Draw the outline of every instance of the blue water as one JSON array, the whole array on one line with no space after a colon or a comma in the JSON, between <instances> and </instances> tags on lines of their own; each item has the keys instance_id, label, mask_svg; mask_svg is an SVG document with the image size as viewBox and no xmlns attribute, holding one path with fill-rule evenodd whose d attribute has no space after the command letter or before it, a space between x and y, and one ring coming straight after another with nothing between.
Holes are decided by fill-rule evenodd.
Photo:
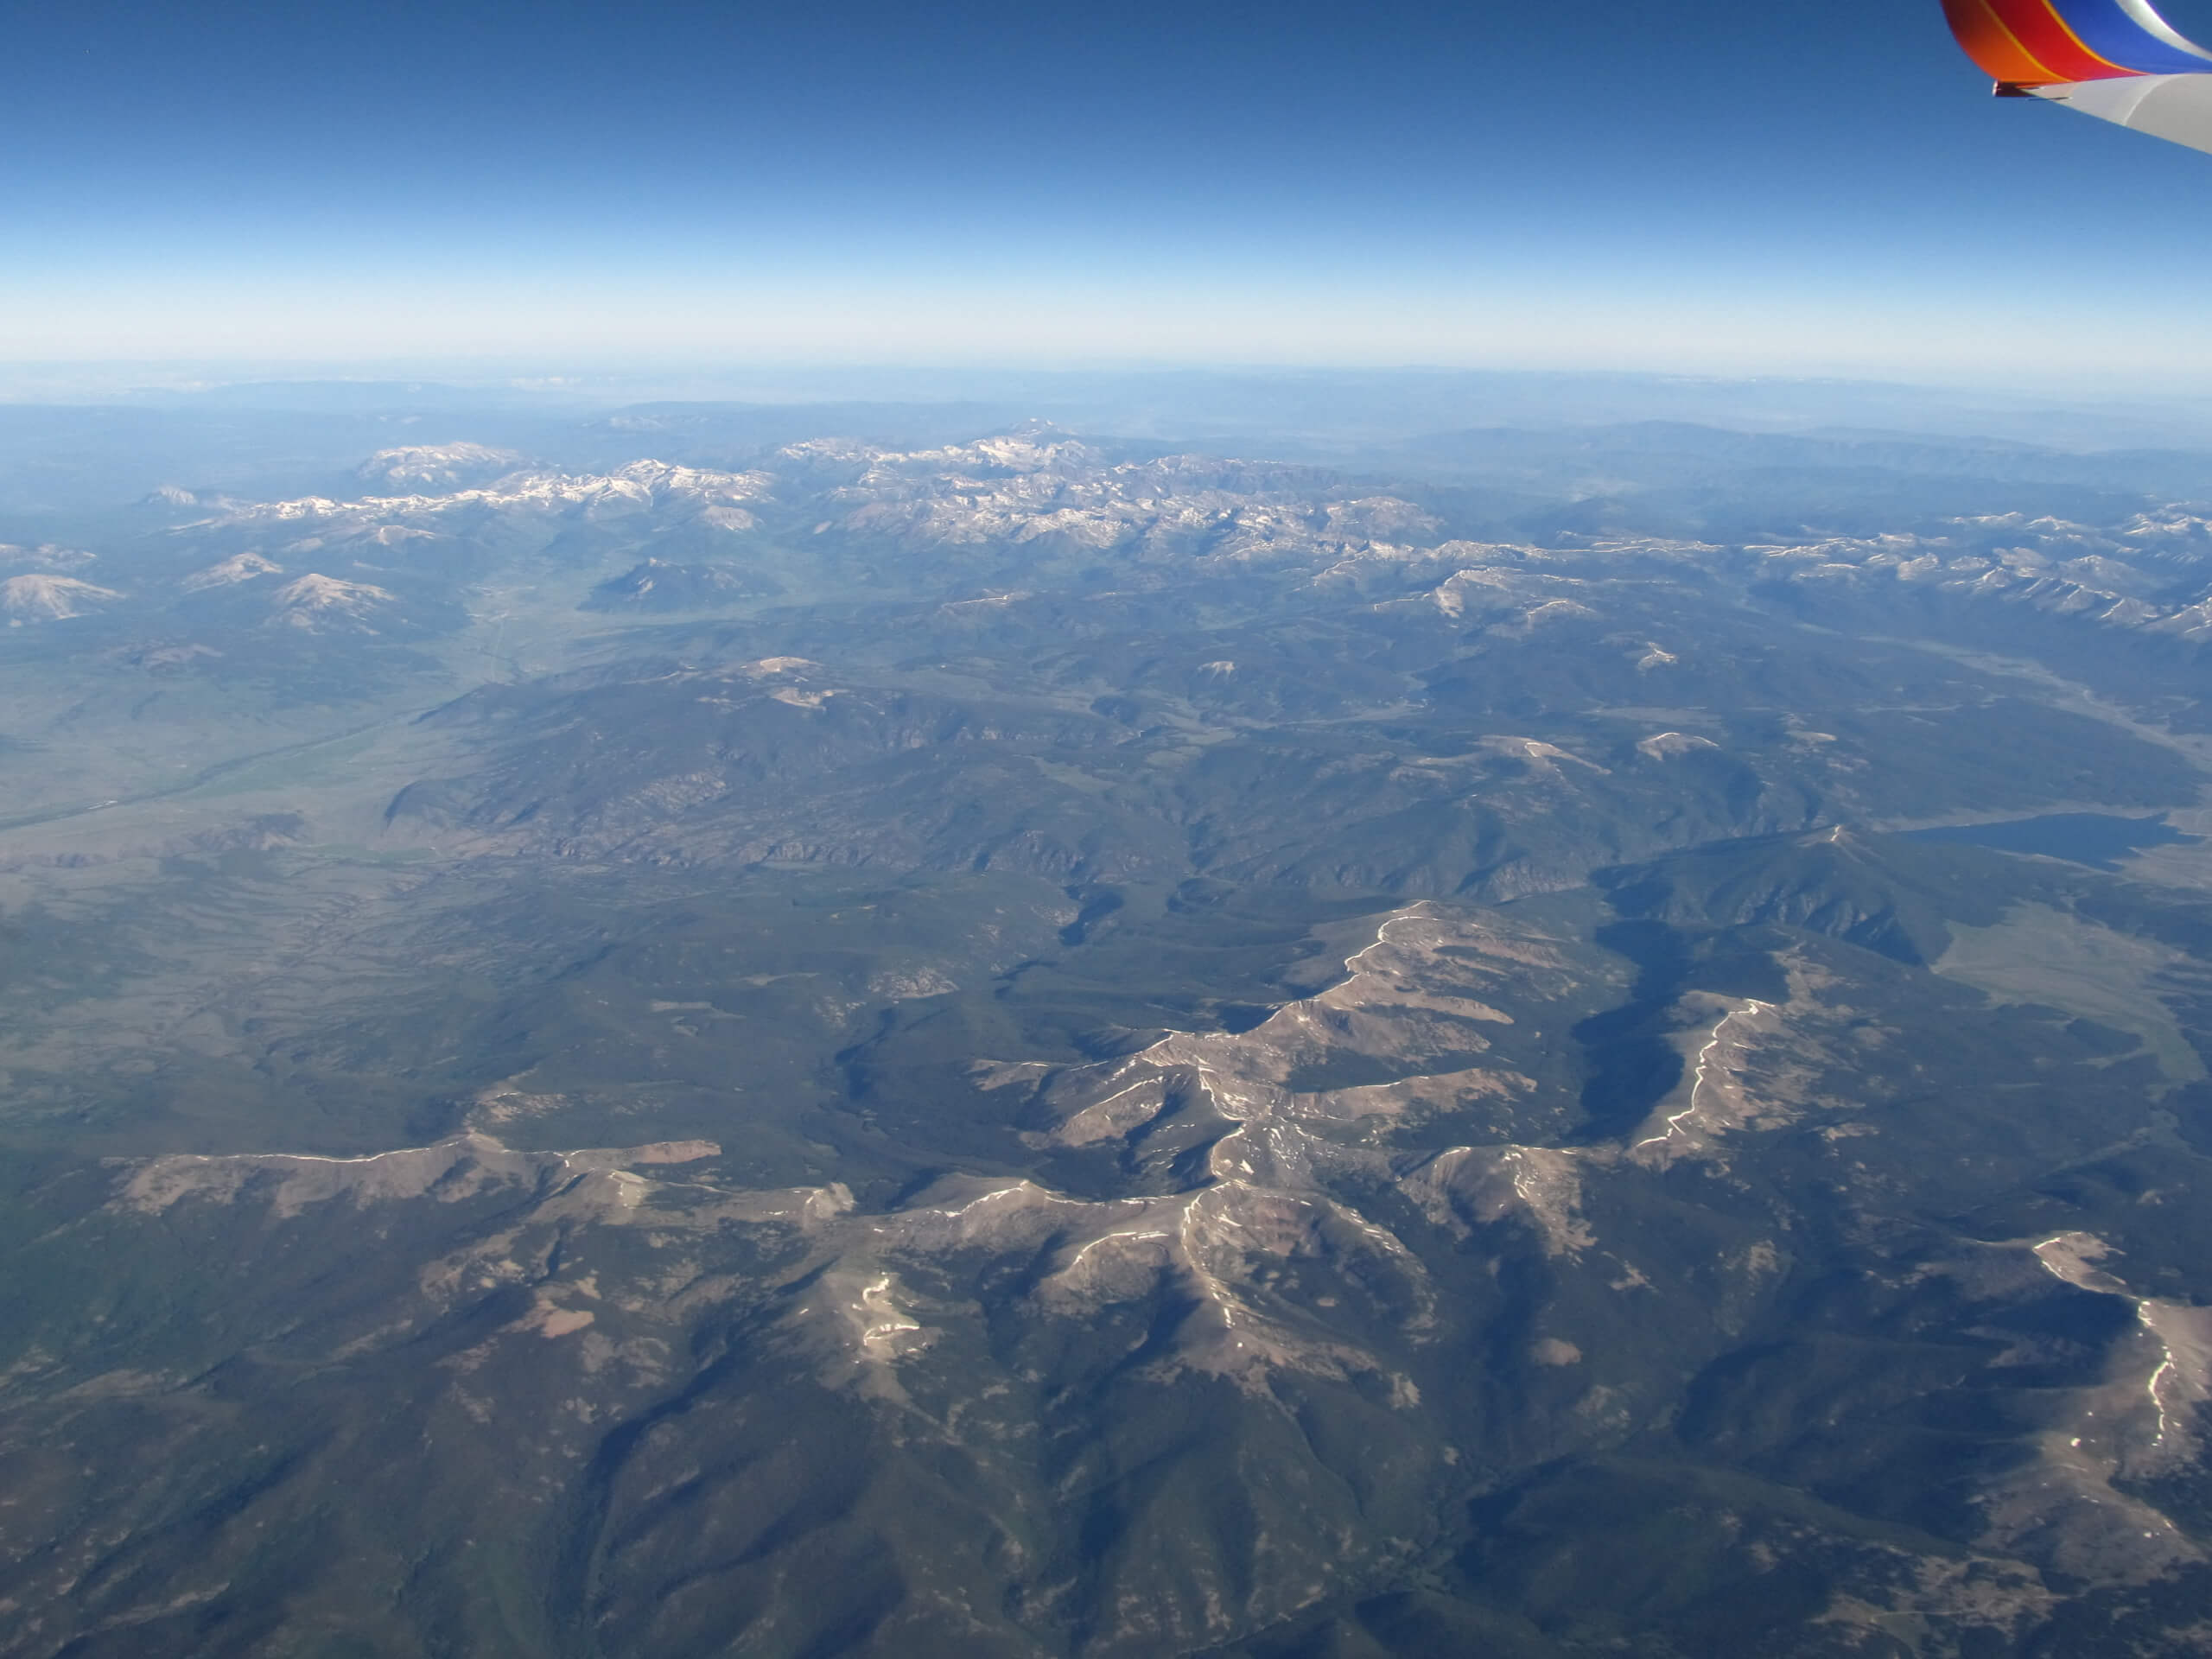
<instances>
[{"instance_id":1,"label":"blue water","mask_svg":"<svg viewBox=\"0 0 2212 1659\"><path fill-rule=\"evenodd\" d=\"M2126 856L2146 848L2173 844L2196 844L2205 838L2175 830L2163 817L2137 817L2092 813L2069 813L1999 823L1909 831L1908 839L1980 846L2008 852L2055 857L2105 871L2116 871Z\"/></svg>"}]
</instances>

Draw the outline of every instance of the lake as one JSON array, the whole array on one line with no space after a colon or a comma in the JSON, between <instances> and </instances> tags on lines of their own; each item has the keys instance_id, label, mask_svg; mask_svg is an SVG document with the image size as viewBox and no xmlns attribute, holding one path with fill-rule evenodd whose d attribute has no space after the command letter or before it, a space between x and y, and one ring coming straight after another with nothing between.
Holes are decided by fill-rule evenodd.
<instances>
[{"instance_id":1,"label":"lake","mask_svg":"<svg viewBox=\"0 0 2212 1659\"><path fill-rule=\"evenodd\" d=\"M1908 839L1979 846L2013 853L2039 855L2064 860L2105 871L2116 871L2124 858L2145 848L2174 844L2194 844L2204 839L2173 830L2161 817L2141 817L2093 813L2064 813L2005 822L1929 829L1908 832Z\"/></svg>"}]
</instances>

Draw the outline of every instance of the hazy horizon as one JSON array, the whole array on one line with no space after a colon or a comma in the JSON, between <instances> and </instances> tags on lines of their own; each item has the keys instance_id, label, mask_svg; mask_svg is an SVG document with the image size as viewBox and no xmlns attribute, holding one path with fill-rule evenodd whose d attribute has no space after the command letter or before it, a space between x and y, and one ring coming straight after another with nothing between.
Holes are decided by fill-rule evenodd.
<instances>
[{"instance_id":1,"label":"hazy horizon","mask_svg":"<svg viewBox=\"0 0 2212 1659\"><path fill-rule=\"evenodd\" d=\"M1236 448L1310 461L1395 466L1390 447L1435 435L1487 429L1594 428L1665 421L1746 432L1884 433L2005 442L2063 449L2212 449L2212 397L2190 390L2085 380L2032 385L1845 377L1694 375L1630 371L1395 366L1140 365L593 365L411 359L395 362L0 365L0 409L113 408L191 423L199 410L292 410L308 417L403 420L419 435L467 435L472 420L489 413L538 426L657 405L796 410L848 406L856 429L893 430L897 410L964 411L963 430L1003 429L1032 419L1100 436ZM28 427L18 438L42 443Z\"/></svg>"},{"instance_id":2,"label":"hazy horizon","mask_svg":"<svg viewBox=\"0 0 2212 1659\"><path fill-rule=\"evenodd\" d=\"M168 18L104 4L25 18L0 75L12 165L0 196L12 257L0 279L0 361L508 357L539 361L1017 362L1468 366L2184 383L2212 363L2194 279L2211 248L2200 157L2046 108L1993 105L1929 0L1738 10L1702 0L1654 16L1478 8L1446 18L1403 4L1351 16L1321 7L1195 12L1142 3L1063 20L995 3L919 14L887 6L816 19L678 5L643 26L594 6L386 8L360 17L218 7ZM2212 3L2172 7L2185 29Z\"/></svg>"}]
</instances>

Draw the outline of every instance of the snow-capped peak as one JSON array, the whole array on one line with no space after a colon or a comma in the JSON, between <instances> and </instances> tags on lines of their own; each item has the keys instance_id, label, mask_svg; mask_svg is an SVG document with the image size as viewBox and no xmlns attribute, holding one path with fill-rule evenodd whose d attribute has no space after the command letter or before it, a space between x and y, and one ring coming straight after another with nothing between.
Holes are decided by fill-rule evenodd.
<instances>
[{"instance_id":1,"label":"snow-capped peak","mask_svg":"<svg viewBox=\"0 0 2212 1659\"><path fill-rule=\"evenodd\" d=\"M236 584L265 575L282 575L283 568L258 554L247 552L236 555L186 578L181 585L186 592L197 592Z\"/></svg>"},{"instance_id":2,"label":"snow-capped peak","mask_svg":"<svg viewBox=\"0 0 2212 1659\"><path fill-rule=\"evenodd\" d=\"M12 626L24 623L65 620L86 613L89 609L122 596L113 590L74 579L47 574L17 575L0 582L0 612L7 615Z\"/></svg>"},{"instance_id":3,"label":"snow-capped peak","mask_svg":"<svg viewBox=\"0 0 2212 1659\"><path fill-rule=\"evenodd\" d=\"M524 458L516 452L468 442L442 445L400 447L376 452L355 469L355 475L366 482L404 487L456 487L470 482L489 480L521 467Z\"/></svg>"},{"instance_id":4,"label":"snow-capped peak","mask_svg":"<svg viewBox=\"0 0 2212 1659\"><path fill-rule=\"evenodd\" d=\"M371 584L350 582L312 572L283 586L271 597L272 623L312 632L334 626L366 628L376 607L397 602L395 594Z\"/></svg>"}]
</instances>

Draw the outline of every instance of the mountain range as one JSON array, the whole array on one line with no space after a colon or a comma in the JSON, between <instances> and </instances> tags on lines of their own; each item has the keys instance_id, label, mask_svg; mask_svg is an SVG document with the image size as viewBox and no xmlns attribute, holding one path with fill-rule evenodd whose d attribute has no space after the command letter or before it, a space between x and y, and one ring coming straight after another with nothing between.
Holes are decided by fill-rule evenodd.
<instances>
[{"instance_id":1,"label":"mountain range","mask_svg":"<svg viewBox=\"0 0 2212 1659\"><path fill-rule=\"evenodd\" d=\"M293 451L147 488L125 465L97 509L0 505L0 1653L22 1654L1325 1656L2188 1655L2212 1627L2212 1284L2197 1217L2212 1212L2212 460L1977 442L1601 426L1364 441L1325 464L919 410L913 442L758 410L651 408L542 425L426 409L398 442L304 467Z\"/></svg>"}]
</instances>

